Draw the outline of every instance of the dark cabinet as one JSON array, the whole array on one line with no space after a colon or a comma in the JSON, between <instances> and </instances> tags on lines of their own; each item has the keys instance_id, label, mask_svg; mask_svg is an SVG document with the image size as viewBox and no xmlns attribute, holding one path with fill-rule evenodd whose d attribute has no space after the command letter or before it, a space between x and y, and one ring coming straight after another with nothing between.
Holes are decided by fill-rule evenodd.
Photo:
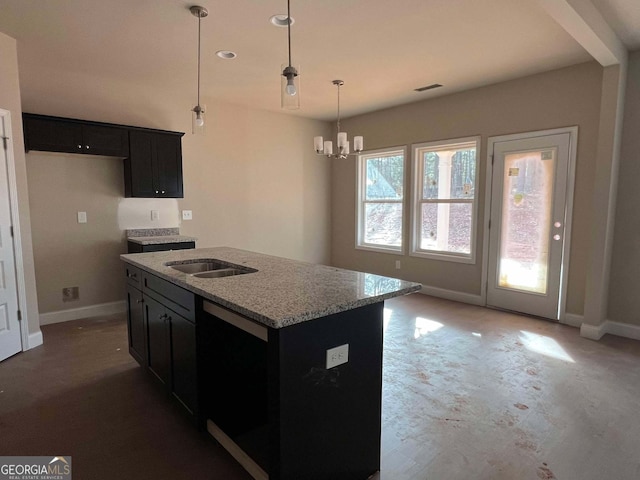
<instances>
[{"instance_id":1,"label":"dark cabinet","mask_svg":"<svg viewBox=\"0 0 640 480\"><path fill-rule=\"evenodd\" d=\"M163 384L169 386L171 379L171 355L169 315L163 305L151 298L145 295L145 316L147 320L148 332L148 368Z\"/></svg>"},{"instance_id":2,"label":"dark cabinet","mask_svg":"<svg viewBox=\"0 0 640 480\"><path fill-rule=\"evenodd\" d=\"M132 130L130 134L129 143L130 152L129 156L125 161L125 197L150 197L183 198L181 139L182 134L169 132L157 132Z\"/></svg>"},{"instance_id":3,"label":"dark cabinet","mask_svg":"<svg viewBox=\"0 0 640 480\"><path fill-rule=\"evenodd\" d=\"M147 346L146 326L143 295L141 289L141 271L137 268L127 264L126 269L127 287L126 285L127 305L127 315L129 352L140 365L146 366L147 360Z\"/></svg>"},{"instance_id":4,"label":"dark cabinet","mask_svg":"<svg viewBox=\"0 0 640 480\"><path fill-rule=\"evenodd\" d=\"M143 296L141 291L129 284L127 285L128 327L128 334L129 352L136 360L141 365L146 365L146 345L147 341L146 336L146 328Z\"/></svg>"},{"instance_id":5,"label":"dark cabinet","mask_svg":"<svg viewBox=\"0 0 640 480\"><path fill-rule=\"evenodd\" d=\"M187 249L191 249L195 248L195 242L177 242L158 244L141 244L130 241L128 241L128 253L141 253L162 251L175 250Z\"/></svg>"},{"instance_id":6,"label":"dark cabinet","mask_svg":"<svg viewBox=\"0 0 640 480\"><path fill-rule=\"evenodd\" d=\"M195 295L166 281L128 264L126 268L127 282L129 350L131 355L163 385L168 394L175 398L196 423L198 413L197 353L195 314Z\"/></svg>"},{"instance_id":7,"label":"dark cabinet","mask_svg":"<svg viewBox=\"0 0 640 480\"><path fill-rule=\"evenodd\" d=\"M196 325L145 294L144 300L148 331L148 368L176 399L185 407L189 414L195 416L197 405Z\"/></svg>"},{"instance_id":8,"label":"dark cabinet","mask_svg":"<svg viewBox=\"0 0 640 480\"><path fill-rule=\"evenodd\" d=\"M32 150L71 153L79 153L95 155L126 157L129 152L128 130L124 127L96 124L75 120L29 114L24 113L23 117L25 134L25 146L27 151Z\"/></svg>"},{"instance_id":9,"label":"dark cabinet","mask_svg":"<svg viewBox=\"0 0 640 480\"><path fill-rule=\"evenodd\" d=\"M23 119L26 151L34 150L67 153L77 153L120 157L124 157L125 197L157 198L183 198L182 156L181 139L185 133L72 119L27 113L23 113Z\"/></svg>"}]
</instances>

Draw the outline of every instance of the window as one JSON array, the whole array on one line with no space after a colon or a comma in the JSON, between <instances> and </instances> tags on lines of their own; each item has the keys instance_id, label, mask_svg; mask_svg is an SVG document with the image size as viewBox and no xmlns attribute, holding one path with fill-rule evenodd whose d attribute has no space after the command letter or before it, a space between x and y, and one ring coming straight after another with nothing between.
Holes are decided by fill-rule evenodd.
<instances>
[{"instance_id":1,"label":"window","mask_svg":"<svg viewBox=\"0 0 640 480\"><path fill-rule=\"evenodd\" d=\"M403 248L403 226L404 172L405 150L404 147L370 152L358 156L358 180L357 233L356 248L395 253L401 253Z\"/></svg>"},{"instance_id":2,"label":"window","mask_svg":"<svg viewBox=\"0 0 640 480\"><path fill-rule=\"evenodd\" d=\"M462 139L413 145L414 203L411 255L475 264L476 184L477 162L476 158L480 139L476 137Z\"/></svg>"}]
</instances>

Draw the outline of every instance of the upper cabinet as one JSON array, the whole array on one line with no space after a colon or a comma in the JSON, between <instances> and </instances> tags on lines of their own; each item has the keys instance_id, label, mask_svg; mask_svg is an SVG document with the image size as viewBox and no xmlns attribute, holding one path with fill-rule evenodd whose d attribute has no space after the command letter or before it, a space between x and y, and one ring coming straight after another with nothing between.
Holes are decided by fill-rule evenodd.
<instances>
[{"instance_id":1,"label":"upper cabinet","mask_svg":"<svg viewBox=\"0 0 640 480\"><path fill-rule=\"evenodd\" d=\"M125 197L156 198L183 198L181 139L184 133L136 127L23 113L26 151L33 150L124 157Z\"/></svg>"},{"instance_id":2,"label":"upper cabinet","mask_svg":"<svg viewBox=\"0 0 640 480\"><path fill-rule=\"evenodd\" d=\"M183 198L181 139L181 133L140 131L132 130L130 134L130 155L125 161L125 197L138 197Z\"/></svg>"},{"instance_id":3,"label":"upper cabinet","mask_svg":"<svg viewBox=\"0 0 640 480\"><path fill-rule=\"evenodd\" d=\"M23 114L26 151L32 150L112 156L123 157L128 156L129 146L129 132L127 128L116 126L104 125L32 114Z\"/></svg>"}]
</instances>

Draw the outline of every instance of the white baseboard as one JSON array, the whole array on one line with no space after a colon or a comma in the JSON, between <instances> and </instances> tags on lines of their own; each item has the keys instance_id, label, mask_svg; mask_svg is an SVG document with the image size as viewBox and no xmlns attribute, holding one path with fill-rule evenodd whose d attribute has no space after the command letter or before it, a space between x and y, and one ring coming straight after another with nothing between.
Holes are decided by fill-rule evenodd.
<instances>
[{"instance_id":1,"label":"white baseboard","mask_svg":"<svg viewBox=\"0 0 640 480\"><path fill-rule=\"evenodd\" d=\"M43 337L42 333L39 329L38 332L29 334L28 337L28 344L24 350L28 350L34 348L43 344Z\"/></svg>"},{"instance_id":2,"label":"white baseboard","mask_svg":"<svg viewBox=\"0 0 640 480\"><path fill-rule=\"evenodd\" d=\"M123 300L114 302L106 303L83 307L41 314L39 315L40 325L45 325L86 318L105 315L109 315L118 313L122 313L126 311L126 301Z\"/></svg>"},{"instance_id":3,"label":"white baseboard","mask_svg":"<svg viewBox=\"0 0 640 480\"><path fill-rule=\"evenodd\" d=\"M560 319L560 323L563 324L575 327L580 328L584 322L584 316L582 315L574 314L570 313L566 313L563 319Z\"/></svg>"},{"instance_id":4,"label":"white baseboard","mask_svg":"<svg viewBox=\"0 0 640 480\"><path fill-rule=\"evenodd\" d=\"M474 305L485 306L481 296L472 294L429 286L423 284L421 289L418 293L460 302Z\"/></svg>"},{"instance_id":5,"label":"white baseboard","mask_svg":"<svg viewBox=\"0 0 640 480\"><path fill-rule=\"evenodd\" d=\"M582 323L580 335L584 337L596 340L599 340L604 334L609 334L632 339L640 340L640 325L635 325L607 320L598 326L583 324Z\"/></svg>"},{"instance_id":6,"label":"white baseboard","mask_svg":"<svg viewBox=\"0 0 640 480\"><path fill-rule=\"evenodd\" d=\"M584 323L580 326L580 335L583 337L594 340L598 340L606 333L605 330L606 321L600 325L596 326Z\"/></svg>"}]
</instances>

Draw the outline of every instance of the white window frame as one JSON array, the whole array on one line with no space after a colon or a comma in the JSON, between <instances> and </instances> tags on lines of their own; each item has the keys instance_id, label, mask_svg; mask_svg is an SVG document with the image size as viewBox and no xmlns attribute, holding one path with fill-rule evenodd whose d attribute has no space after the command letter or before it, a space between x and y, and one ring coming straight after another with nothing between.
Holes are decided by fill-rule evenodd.
<instances>
[{"instance_id":1,"label":"white window frame","mask_svg":"<svg viewBox=\"0 0 640 480\"><path fill-rule=\"evenodd\" d=\"M402 255L404 254L407 235L405 229L406 202L407 194L406 183L407 175L407 146L399 146L366 151L361 153L357 156L356 189L356 222L355 249ZM402 240L400 246L372 244L364 242L365 234L364 236L365 219L364 215L365 209L365 203L375 203L377 202L365 199L366 163L366 159L382 156L391 156L392 154L403 155L403 194L402 199L397 200L384 200L377 203L399 203L402 207L402 217L401 228Z\"/></svg>"},{"instance_id":2,"label":"white window frame","mask_svg":"<svg viewBox=\"0 0 640 480\"><path fill-rule=\"evenodd\" d=\"M412 183L413 189L411 207L412 212L411 231L411 241L410 256L462 263L475 264L477 248L476 244L478 201L478 178L480 171L479 165L481 142L481 136L474 136L438 141L412 144ZM421 152L441 149L445 146L449 149L455 149L469 143L476 143L476 168L473 187L474 191L474 196L471 202L464 200L448 200L447 203L472 203L470 254L421 249L422 209L422 203L443 203L436 200L423 200L423 164Z\"/></svg>"}]
</instances>

